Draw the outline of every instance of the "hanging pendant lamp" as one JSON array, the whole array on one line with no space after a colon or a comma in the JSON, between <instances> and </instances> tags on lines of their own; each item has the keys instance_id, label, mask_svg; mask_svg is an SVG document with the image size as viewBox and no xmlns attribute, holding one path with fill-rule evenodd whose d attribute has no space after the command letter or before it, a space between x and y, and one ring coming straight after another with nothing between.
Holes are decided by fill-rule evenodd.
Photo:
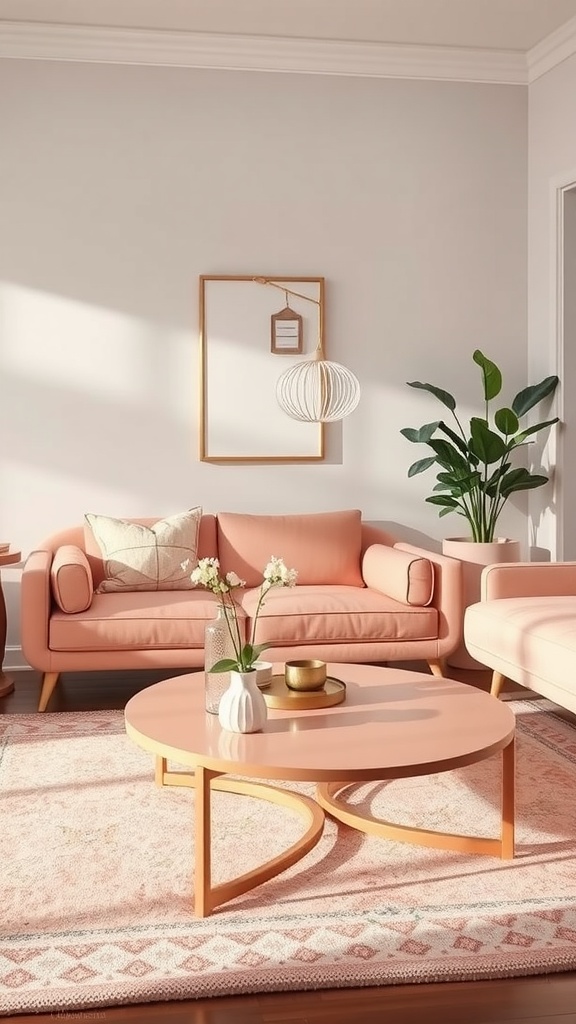
<instances>
[{"instance_id":1,"label":"hanging pendant lamp","mask_svg":"<svg viewBox=\"0 0 576 1024\"><path fill-rule=\"evenodd\" d=\"M341 420L350 414L357 406L360 399L360 387L358 379L351 371L339 363L326 360L319 346L312 359L300 362L286 370L279 379L276 386L276 398L282 409L291 417L297 420L311 422L331 422Z\"/></svg>"},{"instance_id":2,"label":"hanging pendant lamp","mask_svg":"<svg viewBox=\"0 0 576 1024\"><path fill-rule=\"evenodd\" d=\"M316 304L319 308L318 346L312 358L297 363L286 370L277 381L276 396L279 405L291 418L306 422L333 422L341 420L354 411L360 400L360 384L354 373L341 364L326 359L323 350L322 304L316 299L289 289L277 281L261 277L253 279L258 283L270 285L305 300Z\"/></svg>"}]
</instances>

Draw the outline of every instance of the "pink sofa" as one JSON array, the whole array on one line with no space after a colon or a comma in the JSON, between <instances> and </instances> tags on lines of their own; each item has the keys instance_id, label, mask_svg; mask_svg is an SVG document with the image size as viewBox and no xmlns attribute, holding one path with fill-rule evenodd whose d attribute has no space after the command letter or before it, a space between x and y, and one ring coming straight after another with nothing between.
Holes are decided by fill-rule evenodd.
<instances>
[{"instance_id":1,"label":"pink sofa","mask_svg":"<svg viewBox=\"0 0 576 1024\"><path fill-rule=\"evenodd\" d=\"M460 643L462 627L461 562L396 540L391 535L362 522L359 510L302 515L265 516L224 513L201 516L197 557L218 556L223 573L233 570L246 582L246 588L236 592L247 629L254 613L263 569L272 555L283 558L287 566L298 570L298 586L271 590L259 615L257 643L269 642L275 660L316 657L333 662L378 662L425 659L434 673L442 674L443 660ZM28 557L23 573L21 592L22 649L29 664L44 673L38 710L45 710L60 673L70 671L204 668L204 627L216 614L216 598L202 589L100 594L97 589L106 571L102 557L87 544L86 526L77 525L53 535ZM67 579L72 597L71 610L63 610L54 598L59 578ZM157 519L130 520L150 527Z\"/></svg>"},{"instance_id":2,"label":"pink sofa","mask_svg":"<svg viewBox=\"0 0 576 1024\"><path fill-rule=\"evenodd\" d=\"M489 566L483 570L481 580L481 601L468 607L465 614L464 633L466 647L473 657L493 670L491 693L498 696L507 677L576 713L576 563L520 563L516 562Z\"/></svg>"}]
</instances>

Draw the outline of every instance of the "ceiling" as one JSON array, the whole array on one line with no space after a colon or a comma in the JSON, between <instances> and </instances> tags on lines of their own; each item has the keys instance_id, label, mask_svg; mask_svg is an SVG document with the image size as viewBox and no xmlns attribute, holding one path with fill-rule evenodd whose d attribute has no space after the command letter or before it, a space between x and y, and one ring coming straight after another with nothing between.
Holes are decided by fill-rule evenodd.
<instances>
[{"instance_id":1,"label":"ceiling","mask_svg":"<svg viewBox=\"0 0 576 1024\"><path fill-rule=\"evenodd\" d=\"M525 53L576 16L576 0L0 0L0 21L131 28L327 40L473 48L514 51Z\"/></svg>"}]
</instances>

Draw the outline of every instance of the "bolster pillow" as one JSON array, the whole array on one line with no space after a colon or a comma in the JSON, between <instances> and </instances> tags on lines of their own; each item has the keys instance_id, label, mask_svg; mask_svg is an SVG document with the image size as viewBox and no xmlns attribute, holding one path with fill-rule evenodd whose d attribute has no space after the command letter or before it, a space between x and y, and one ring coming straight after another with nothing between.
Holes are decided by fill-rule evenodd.
<instances>
[{"instance_id":1,"label":"bolster pillow","mask_svg":"<svg viewBox=\"0 0 576 1024\"><path fill-rule=\"evenodd\" d=\"M92 573L85 553L78 547L74 545L62 545L55 552L50 571L52 594L58 606L63 612L72 614L84 611L91 606L93 594L93 582Z\"/></svg>"},{"instance_id":2,"label":"bolster pillow","mask_svg":"<svg viewBox=\"0 0 576 1024\"><path fill-rule=\"evenodd\" d=\"M399 602L413 606L424 607L432 603L434 588L434 564L428 559L414 554L381 544L372 544L367 549L362 560L362 573L364 581L368 587L381 592Z\"/></svg>"}]
</instances>

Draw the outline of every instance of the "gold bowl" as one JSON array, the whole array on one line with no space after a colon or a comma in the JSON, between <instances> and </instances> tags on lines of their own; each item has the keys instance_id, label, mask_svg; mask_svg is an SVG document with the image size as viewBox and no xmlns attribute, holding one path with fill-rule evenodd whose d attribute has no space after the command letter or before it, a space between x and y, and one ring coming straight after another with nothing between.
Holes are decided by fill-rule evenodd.
<instances>
[{"instance_id":1,"label":"gold bowl","mask_svg":"<svg viewBox=\"0 0 576 1024\"><path fill-rule=\"evenodd\" d=\"M296 660L286 662L285 667L285 682L287 687L293 690L304 691L313 691L321 689L325 684L327 676L327 669L325 661L315 660Z\"/></svg>"}]
</instances>

